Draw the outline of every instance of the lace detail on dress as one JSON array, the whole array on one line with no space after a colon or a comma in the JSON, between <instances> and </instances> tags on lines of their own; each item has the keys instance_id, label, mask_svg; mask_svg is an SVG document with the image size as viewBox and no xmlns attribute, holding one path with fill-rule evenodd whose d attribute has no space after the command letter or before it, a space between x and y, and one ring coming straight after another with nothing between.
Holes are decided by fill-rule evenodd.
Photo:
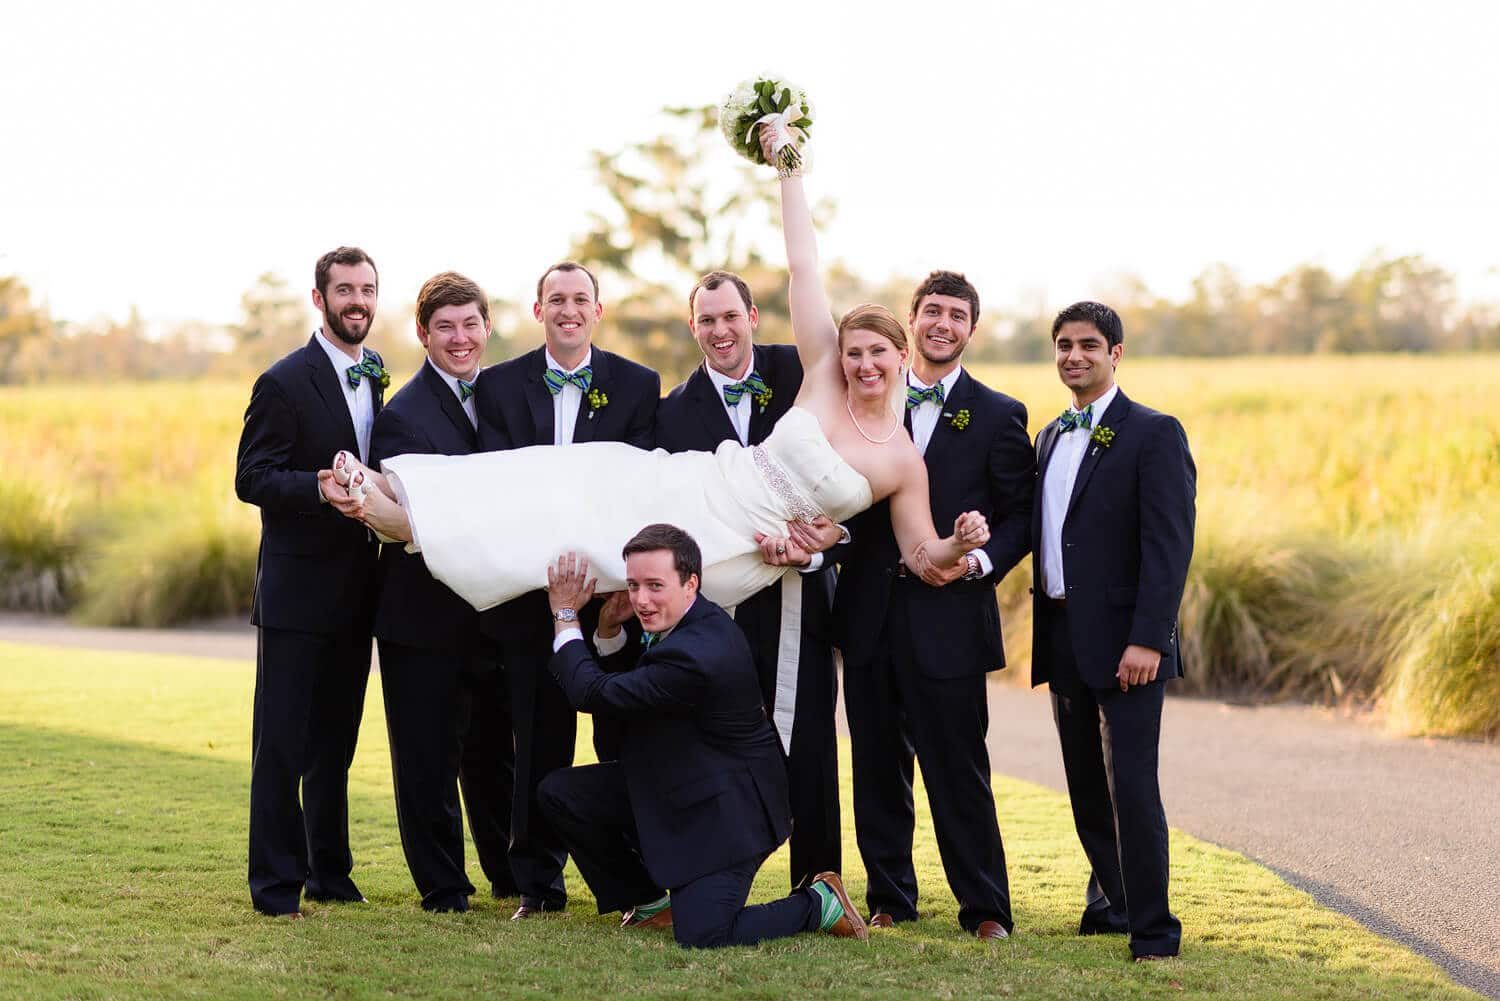
<instances>
[{"instance_id":1,"label":"lace detail on dress","mask_svg":"<svg viewBox=\"0 0 1500 1001\"><path fill-rule=\"evenodd\" d=\"M771 457L763 446L757 445L751 448L754 463L769 487L784 503L795 520L811 522L824 513L794 484L783 467Z\"/></svg>"}]
</instances>

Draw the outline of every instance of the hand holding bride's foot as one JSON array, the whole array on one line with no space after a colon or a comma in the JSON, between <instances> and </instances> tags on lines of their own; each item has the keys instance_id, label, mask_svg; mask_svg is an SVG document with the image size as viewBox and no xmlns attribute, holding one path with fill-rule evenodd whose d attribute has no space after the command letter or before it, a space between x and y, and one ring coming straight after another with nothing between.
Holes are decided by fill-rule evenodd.
<instances>
[{"instance_id":1,"label":"hand holding bride's foot","mask_svg":"<svg viewBox=\"0 0 1500 1001\"><path fill-rule=\"evenodd\" d=\"M387 495L388 486L365 469L356 469L351 475L348 491L356 506L352 516L357 518L386 540L409 542L412 538L410 524L405 511L396 501Z\"/></svg>"}]
</instances>

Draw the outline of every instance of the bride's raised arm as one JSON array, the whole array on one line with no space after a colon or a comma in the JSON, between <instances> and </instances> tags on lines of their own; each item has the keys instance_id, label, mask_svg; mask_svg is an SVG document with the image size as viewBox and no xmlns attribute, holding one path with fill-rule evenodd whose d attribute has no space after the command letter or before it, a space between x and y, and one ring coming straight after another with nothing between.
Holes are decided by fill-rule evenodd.
<instances>
[{"instance_id":1,"label":"bride's raised arm","mask_svg":"<svg viewBox=\"0 0 1500 1001\"><path fill-rule=\"evenodd\" d=\"M781 210L789 273L789 304L794 337L805 374L823 369L838 374L837 353L838 336L831 314L831 307L823 284L811 211L801 177L793 175L780 178ZM768 161L775 162L769 139L762 138Z\"/></svg>"}]
</instances>

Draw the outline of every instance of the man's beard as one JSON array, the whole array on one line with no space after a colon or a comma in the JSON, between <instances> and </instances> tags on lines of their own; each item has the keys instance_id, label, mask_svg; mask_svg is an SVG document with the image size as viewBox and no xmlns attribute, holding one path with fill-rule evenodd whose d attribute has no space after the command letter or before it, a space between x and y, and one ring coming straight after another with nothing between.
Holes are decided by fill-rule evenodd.
<instances>
[{"instance_id":1,"label":"man's beard","mask_svg":"<svg viewBox=\"0 0 1500 1001\"><path fill-rule=\"evenodd\" d=\"M326 328L343 342L350 345L359 345L366 339L373 324L373 313L366 311L364 320L365 324L364 331L357 334L352 333L344 326L340 317L336 317L325 308L323 314Z\"/></svg>"}]
</instances>

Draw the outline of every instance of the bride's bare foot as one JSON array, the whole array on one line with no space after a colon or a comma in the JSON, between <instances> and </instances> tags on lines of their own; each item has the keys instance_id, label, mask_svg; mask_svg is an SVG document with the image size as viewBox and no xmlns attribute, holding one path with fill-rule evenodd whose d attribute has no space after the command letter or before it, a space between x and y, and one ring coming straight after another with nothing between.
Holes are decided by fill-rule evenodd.
<instances>
[{"instance_id":1,"label":"bride's bare foot","mask_svg":"<svg viewBox=\"0 0 1500 1001\"><path fill-rule=\"evenodd\" d=\"M363 490L367 493L377 489L392 501L396 501L396 496L384 475L367 466L351 453L346 450L341 450L334 456L331 467L336 482L345 487L353 495L354 489L351 485L356 475L363 475Z\"/></svg>"}]
</instances>

